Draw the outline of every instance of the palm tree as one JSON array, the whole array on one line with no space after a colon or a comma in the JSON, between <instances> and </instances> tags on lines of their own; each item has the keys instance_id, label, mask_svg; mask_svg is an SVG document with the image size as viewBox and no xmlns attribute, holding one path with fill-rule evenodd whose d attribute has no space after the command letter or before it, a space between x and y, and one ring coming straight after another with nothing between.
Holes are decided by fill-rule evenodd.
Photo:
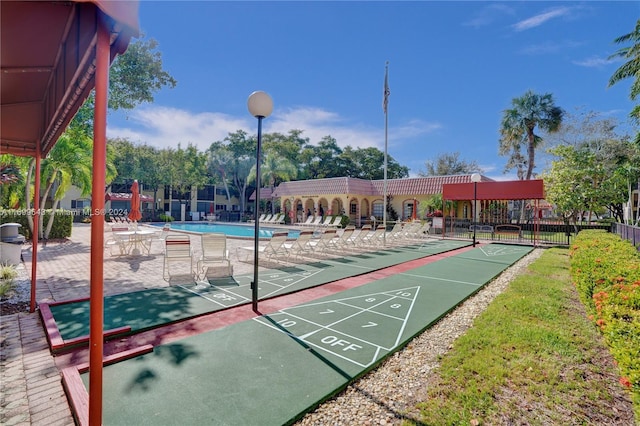
<instances>
[{"instance_id":1,"label":"palm tree","mask_svg":"<svg viewBox=\"0 0 640 426\"><path fill-rule=\"evenodd\" d=\"M535 150L542 143L542 138L534 132L536 127L547 132L554 132L558 130L564 115L564 111L555 105L552 94L539 95L530 90L521 97L512 99L512 108L505 110L502 117L500 133L501 133L499 151L500 155L510 155L509 164L517 165L514 157L520 156L517 162L525 161L527 168L525 179L530 181L535 167ZM526 157L522 156L521 151L522 146L526 146L527 153Z\"/></svg>"},{"instance_id":2,"label":"palm tree","mask_svg":"<svg viewBox=\"0 0 640 426\"><path fill-rule=\"evenodd\" d=\"M263 163L261 165L261 180L271 187L273 188L278 183L296 178L298 170L296 166L288 159L280 156L272 152L268 152L264 157ZM254 166L250 171L247 181L255 181L256 177L256 167ZM274 209L274 205L272 202L272 213L275 213Z\"/></svg>"},{"instance_id":3,"label":"palm tree","mask_svg":"<svg viewBox=\"0 0 640 426\"><path fill-rule=\"evenodd\" d=\"M611 77L608 85L610 87L619 82L628 78L633 79L630 91L630 96L631 100L635 100L640 94L640 18L636 23L635 29L629 33L619 37L613 41L617 44L632 42L630 46L623 47L613 54L609 59L620 58L627 60L624 64L617 69ZM631 112L630 115L636 123L640 123L640 105L636 105ZM640 144L640 132L636 136L636 143Z\"/></svg>"},{"instance_id":4,"label":"palm tree","mask_svg":"<svg viewBox=\"0 0 640 426\"><path fill-rule=\"evenodd\" d=\"M73 183L81 190L82 196L88 196L91 192L92 160L92 140L82 132L65 132L43 162L41 179L45 185L45 190L42 196L41 203L42 208L55 183L57 188L53 196L52 209L46 230L40 229L44 238L48 238L52 228L55 212L60 201ZM40 215L40 220L44 219Z\"/></svg>"}]
</instances>

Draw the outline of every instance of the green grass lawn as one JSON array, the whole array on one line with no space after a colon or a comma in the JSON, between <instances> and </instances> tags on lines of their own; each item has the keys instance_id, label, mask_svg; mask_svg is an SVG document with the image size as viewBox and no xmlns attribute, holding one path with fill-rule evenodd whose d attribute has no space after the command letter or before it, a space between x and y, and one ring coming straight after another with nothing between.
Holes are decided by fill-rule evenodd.
<instances>
[{"instance_id":1,"label":"green grass lawn","mask_svg":"<svg viewBox=\"0 0 640 426\"><path fill-rule=\"evenodd\" d=\"M420 424L435 425L487 425L510 424L545 425L591 424L596 425L634 425L633 414L629 396L619 383L616 368L600 334L587 317L569 275L569 249L550 248L508 287L476 320L473 327L455 342L454 348L443 357L440 367L431 380L425 400L418 405Z\"/></svg>"}]
</instances>

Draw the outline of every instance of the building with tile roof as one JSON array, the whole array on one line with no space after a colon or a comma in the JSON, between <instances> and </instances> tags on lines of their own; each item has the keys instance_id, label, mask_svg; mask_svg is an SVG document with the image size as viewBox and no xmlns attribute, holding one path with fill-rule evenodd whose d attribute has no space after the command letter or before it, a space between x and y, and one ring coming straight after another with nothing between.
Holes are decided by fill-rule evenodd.
<instances>
[{"instance_id":1,"label":"building with tile roof","mask_svg":"<svg viewBox=\"0 0 640 426\"><path fill-rule=\"evenodd\" d=\"M261 188L261 198L273 202L290 217L290 212L294 210L293 222L304 221L309 213L316 215L322 210L325 215L345 214L350 217L351 223L360 226L372 216L379 220L383 217L385 185L384 180L368 180L346 177L330 178L283 182L275 188ZM420 203L437 194L442 194L442 185L453 183L471 183L471 174L459 175L393 179L386 180L389 206L397 213L398 219L405 220L413 217L413 211L417 207L416 216L421 217L431 212L424 208L420 208ZM494 181L483 176L482 181ZM255 193L249 198L255 200Z\"/></svg>"}]
</instances>

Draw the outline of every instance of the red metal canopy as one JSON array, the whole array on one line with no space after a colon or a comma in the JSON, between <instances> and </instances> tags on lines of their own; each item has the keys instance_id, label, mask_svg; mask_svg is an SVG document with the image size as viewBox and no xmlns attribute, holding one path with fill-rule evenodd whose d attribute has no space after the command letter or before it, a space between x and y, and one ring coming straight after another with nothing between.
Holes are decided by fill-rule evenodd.
<instances>
[{"instance_id":1,"label":"red metal canopy","mask_svg":"<svg viewBox=\"0 0 640 426\"><path fill-rule=\"evenodd\" d=\"M518 180L514 181L477 182L477 192L474 196L474 183L443 184L443 200L515 200L544 199L544 184L543 180Z\"/></svg>"},{"instance_id":2,"label":"red metal canopy","mask_svg":"<svg viewBox=\"0 0 640 426\"><path fill-rule=\"evenodd\" d=\"M105 23L110 33L110 59L125 51L132 36L138 33L138 1L79 0L75 1L0 1L0 65L0 152L23 156L46 156L95 85L94 79L96 67L95 57L98 25ZM95 13L98 7L104 14Z\"/></svg>"}]
</instances>

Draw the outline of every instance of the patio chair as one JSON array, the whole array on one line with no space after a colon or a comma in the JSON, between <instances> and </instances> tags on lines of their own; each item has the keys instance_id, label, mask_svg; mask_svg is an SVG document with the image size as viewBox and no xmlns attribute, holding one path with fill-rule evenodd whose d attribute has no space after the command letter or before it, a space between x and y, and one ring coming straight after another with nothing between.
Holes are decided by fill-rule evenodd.
<instances>
[{"instance_id":1,"label":"patio chair","mask_svg":"<svg viewBox=\"0 0 640 426\"><path fill-rule=\"evenodd\" d=\"M349 224L342 232L340 236L327 241L328 248L329 250L334 249L340 251L345 251L353 247L353 243L350 240L355 230L355 226Z\"/></svg>"},{"instance_id":2,"label":"patio chair","mask_svg":"<svg viewBox=\"0 0 640 426\"><path fill-rule=\"evenodd\" d=\"M230 262L229 253L226 243L226 235L223 233L207 233L201 235L201 247L202 253L197 262L196 268L198 279L204 280L211 276L221 277L222 276L233 276L233 267ZM217 272L223 269L222 273Z\"/></svg>"},{"instance_id":3,"label":"patio chair","mask_svg":"<svg viewBox=\"0 0 640 426\"><path fill-rule=\"evenodd\" d=\"M295 240L291 242L285 242L284 247L288 252L296 257L300 256L304 254L311 253L314 251L313 245L311 243L315 233L313 230L304 230L300 232L299 237Z\"/></svg>"},{"instance_id":4,"label":"patio chair","mask_svg":"<svg viewBox=\"0 0 640 426\"><path fill-rule=\"evenodd\" d=\"M314 240L310 241L310 243L314 250L314 252L322 254L330 250L331 246L330 240L336 239L336 235L337 229L325 229L322 233L319 239Z\"/></svg>"},{"instance_id":5,"label":"patio chair","mask_svg":"<svg viewBox=\"0 0 640 426\"><path fill-rule=\"evenodd\" d=\"M121 235L118 233L129 231L129 228L121 225L123 224L114 224L111 229L111 233L109 237L105 240L105 249L109 249L111 256L120 256L128 254L129 244L129 236Z\"/></svg>"},{"instance_id":6,"label":"patio chair","mask_svg":"<svg viewBox=\"0 0 640 426\"><path fill-rule=\"evenodd\" d=\"M375 231L363 237L361 247L372 248L376 248L383 243L383 236L386 232L385 225L378 225Z\"/></svg>"},{"instance_id":7,"label":"patio chair","mask_svg":"<svg viewBox=\"0 0 640 426\"><path fill-rule=\"evenodd\" d=\"M285 214L279 214L279 216L272 221L272 223L277 224L281 224L285 223Z\"/></svg>"},{"instance_id":8,"label":"patio chair","mask_svg":"<svg viewBox=\"0 0 640 426\"><path fill-rule=\"evenodd\" d=\"M332 222L327 226L331 227L335 227L337 228L341 226L342 218L343 217L339 215L334 217L333 222Z\"/></svg>"},{"instance_id":9,"label":"patio chair","mask_svg":"<svg viewBox=\"0 0 640 426\"><path fill-rule=\"evenodd\" d=\"M371 225L366 224L368 225L363 225L359 232L351 237L349 240L355 247L360 247L363 243L363 241L368 235L371 231Z\"/></svg>"},{"instance_id":10,"label":"patio chair","mask_svg":"<svg viewBox=\"0 0 640 426\"><path fill-rule=\"evenodd\" d=\"M266 216L266 213L259 215L258 221L259 223L263 222ZM252 220L248 220L248 222L253 223L255 223L255 219L250 219Z\"/></svg>"},{"instance_id":11,"label":"patio chair","mask_svg":"<svg viewBox=\"0 0 640 426\"><path fill-rule=\"evenodd\" d=\"M273 215L271 214L267 214L261 221L260 219L260 223L269 223L269 222L273 217Z\"/></svg>"},{"instance_id":12,"label":"patio chair","mask_svg":"<svg viewBox=\"0 0 640 426\"><path fill-rule=\"evenodd\" d=\"M149 244L149 248L148 252L150 253L151 249L151 247L154 241L159 241L162 246L162 250L164 251L164 247L166 238L168 236L171 229L170 224L169 225L168 223L163 226L162 230L158 233L152 238L150 239Z\"/></svg>"},{"instance_id":13,"label":"patio chair","mask_svg":"<svg viewBox=\"0 0 640 426\"><path fill-rule=\"evenodd\" d=\"M313 227L317 227L321 226L322 220L323 220L322 216L317 216L313 219L314 220L307 225L308 226Z\"/></svg>"},{"instance_id":14,"label":"patio chair","mask_svg":"<svg viewBox=\"0 0 640 426\"><path fill-rule=\"evenodd\" d=\"M165 249L163 267L163 279L170 281L172 276L171 265L176 263L187 264L189 265L189 272L192 278L195 278L193 263L193 255L191 247L190 239L189 235L180 234L176 235L168 235L165 240Z\"/></svg>"},{"instance_id":15,"label":"patio chair","mask_svg":"<svg viewBox=\"0 0 640 426\"><path fill-rule=\"evenodd\" d=\"M299 222L294 225L301 226L307 226L311 224L313 222L314 218L313 216L308 216L306 220L303 222Z\"/></svg>"},{"instance_id":16,"label":"patio chair","mask_svg":"<svg viewBox=\"0 0 640 426\"><path fill-rule=\"evenodd\" d=\"M331 216L327 216L320 224L320 226L326 227L330 226L330 225L333 221L333 217Z\"/></svg>"},{"instance_id":17,"label":"patio chair","mask_svg":"<svg viewBox=\"0 0 640 426\"><path fill-rule=\"evenodd\" d=\"M290 252L285 246L285 244L288 238L288 234L287 230L282 232L274 232L271 238L266 245L258 246L258 254L268 259L285 256L289 256ZM237 247L237 254L239 259L241 256L241 250L247 252L244 261L248 263L250 254L255 250L255 246L245 246L243 247Z\"/></svg>"}]
</instances>

